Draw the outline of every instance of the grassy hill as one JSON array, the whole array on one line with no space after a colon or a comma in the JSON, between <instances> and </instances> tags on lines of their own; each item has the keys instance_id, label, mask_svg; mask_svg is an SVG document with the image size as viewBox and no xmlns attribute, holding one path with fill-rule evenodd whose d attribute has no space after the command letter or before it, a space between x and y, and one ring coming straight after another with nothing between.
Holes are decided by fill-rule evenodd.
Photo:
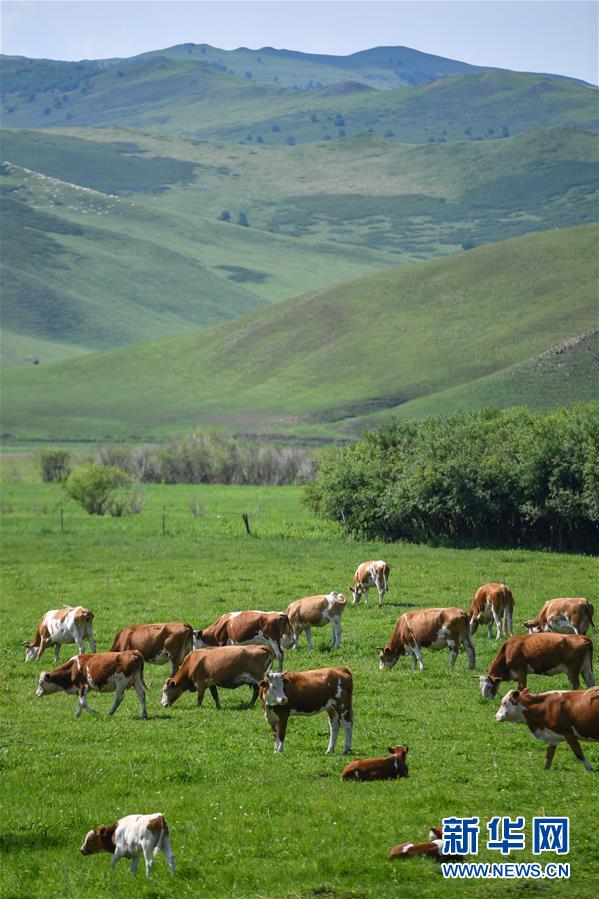
<instances>
[{"instance_id":1,"label":"grassy hill","mask_svg":"<svg viewBox=\"0 0 599 899\"><path fill-rule=\"evenodd\" d=\"M14 128L99 127L122 125L160 133L272 144L302 143L332 139L372 132L409 143L471 139L491 139L534 129L571 126L597 130L596 90L579 82L500 70L476 71L391 90L364 90L364 84L340 79L335 88L330 85L302 92L275 84L266 84L225 72L195 58L152 54L130 60L126 64L95 67L50 81L50 88L35 87L35 78L24 60L24 75L15 75L15 58L5 58L4 122ZM20 78L29 78L23 89Z\"/></svg>"},{"instance_id":2,"label":"grassy hill","mask_svg":"<svg viewBox=\"0 0 599 899\"><path fill-rule=\"evenodd\" d=\"M300 242L243 227L143 206L137 193L134 200L105 194L15 166L5 166L2 179L3 301L3 365L23 364L36 357L44 362L66 355L164 337L242 314L266 304L293 296L308 283L313 290L354 275L387 267L393 258L386 254L309 241Z\"/></svg>"},{"instance_id":3,"label":"grassy hill","mask_svg":"<svg viewBox=\"0 0 599 899\"><path fill-rule=\"evenodd\" d=\"M392 270L308 295L205 330L177 338L5 374L3 430L18 438L98 438L159 437L195 427L212 425L234 432L340 435L356 429L376 413L413 403L414 414L427 414L426 401L449 412L455 405L445 391L462 390L461 406L517 401L521 383L531 406L542 407L592 396L591 353L576 361L578 373L570 385L556 391L551 366L534 373L537 381L531 388L528 360L596 328L597 226L587 226L505 241L445 259ZM510 391L487 389L481 393L478 385L493 377L510 384ZM586 352L585 338L568 346Z\"/></svg>"}]
</instances>

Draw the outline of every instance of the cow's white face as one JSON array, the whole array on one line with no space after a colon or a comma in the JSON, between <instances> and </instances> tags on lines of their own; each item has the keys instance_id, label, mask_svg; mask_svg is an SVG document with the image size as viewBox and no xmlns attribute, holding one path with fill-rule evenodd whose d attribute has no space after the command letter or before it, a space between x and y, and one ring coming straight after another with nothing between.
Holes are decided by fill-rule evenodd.
<instances>
[{"instance_id":1,"label":"cow's white face","mask_svg":"<svg viewBox=\"0 0 599 899\"><path fill-rule=\"evenodd\" d=\"M38 659L39 647L31 645L24 644L26 649L25 661L30 661Z\"/></svg>"},{"instance_id":2,"label":"cow's white face","mask_svg":"<svg viewBox=\"0 0 599 899\"><path fill-rule=\"evenodd\" d=\"M269 706L286 705L288 702L284 689L283 676L281 673L274 673L270 672L266 678L268 685L264 694L264 703Z\"/></svg>"},{"instance_id":3,"label":"cow's white face","mask_svg":"<svg viewBox=\"0 0 599 899\"><path fill-rule=\"evenodd\" d=\"M284 649L289 649L294 643L294 638L291 632L287 631L282 635L281 640L281 647Z\"/></svg>"},{"instance_id":4,"label":"cow's white face","mask_svg":"<svg viewBox=\"0 0 599 899\"><path fill-rule=\"evenodd\" d=\"M204 642L202 638L202 631L198 630L193 632L193 650L199 649L206 648L206 644Z\"/></svg>"},{"instance_id":5,"label":"cow's white face","mask_svg":"<svg viewBox=\"0 0 599 899\"><path fill-rule=\"evenodd\" d=\"M43 671L40 675L36 695L39 697L58 692L61 688L55 683L50 680L50 676L48 672Z\"/></svg>"},{"instance_id":6,"label":"cow's white face","mask_svg":"<svg viewBox=\"0 0 599 899\"><path fill-rule=\"evenodd\" d=\"M402 645L398 654L399 655L393 655L391 651L386 647L380 650L379 659L379 669L391 668L394 667L398 660L399 656L405 654L405 649Z\"/></svg>"},{"instance_id":7,"label":"cow's white face","mask_svg":"<svg viewBox=\"0 0 599 899\"><path fill-rule=\"evenodd\" d=\"M501 705L495 717L497 722L526 723L525 710L518 700L518 691L512 690L503 698Z\"/></svg>"},{"instance_id":8,"label":"cow's white face","mask_svg":"<svg viewBox=\"0 0 599 899\"><path fill-rule=\"evenodd\" d=\"M497 694L501 680L500 678L486 675L479 676L480 689L483 699L488 700L494 698Z\"/></svg>"},{"instance_id":9,"label":"cow's white face","mask_svg":"<svg viewBox=\"0 0 599 899\"><path fill-rule=\"evenodd\" d=\"M174 703L181 693L181 689L177 687L172 678L168 678L164 683L162 697L160 702L163 707L168 708Z\"/></svg>"}]
</instances>

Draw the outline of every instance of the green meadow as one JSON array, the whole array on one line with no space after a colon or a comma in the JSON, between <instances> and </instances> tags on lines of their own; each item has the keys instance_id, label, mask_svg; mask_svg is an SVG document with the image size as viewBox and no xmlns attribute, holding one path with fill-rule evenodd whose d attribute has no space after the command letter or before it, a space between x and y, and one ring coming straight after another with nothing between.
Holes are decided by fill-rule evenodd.
<instances>
[{"instance_id":1,"label":"green meadow","mask_svg":"<svg viewBox=\"0 0 599 899\"><path fill-rule=\"evenodd\" d=\"M539 552L449 548L347 541L336 526L310 516L297 488L154 486L146 488L143 513L129 518L91 517L68 501L58 485L42 484L31 460L23 453L4 457L2 491L3 586L0 762L2 766L2 897L72 896L171 897L202 895L210 899L352 897L562 896L586 898L595 893L599 871L593 822L597 815L596 774L588 775L567 747L559 746L552 771L544 772L544 748L522 727L495 724L498 701L484 703L461 654L453 671L448 670L448 652L425 653L426 671L413 674L406 660L387 673L378 670L378 650L390 635L398 614L411 607L468 605L477 586L489 580L505 581L514 591L517 624L537 610L546 598L562 595L595 597L597 565L590 557ZM34 696L40 670L53 668L51 651L41 663L25 663L22 641L31 638L41 613L65 603L92 608L98 649L107 650L117 630L127 624L180 618L200 628L225 611L245 608L284 609L294 597L337 589L347 593L357 562L382 556L391 564L390 590L382 610L372 604L346 607L340 650L330 651L330 629L315 632L315 651L288 652L285 666L292 670L346 664L354 674L354 758L379 755L397 741L409 746L409 779L387 783L341 783L342 755L325 756L328 728L325 716L291 719L284 754L274 757L270 732L259 707L247 711L248 688L221 692L222 710L217 713L208 694L200 711L189 693L167 712L158 704L167 668L147 666L149 721L140 720L137 698L131 690L114 718L106 717L112 698L93 694L90 702L100 713L75 719L75 697ZM495 815L526 816L528 837L532 815L571 816L570 882L443 882L440 867L428 859L390 863L386 853L397 841L426 839L429 827L448 815L479 815L483 824ZM169 821L178 873L172 881L160 856L151 882L129 876L125 860L110 874L108 856L81 857L78 850L88 828L134 812L163 811ZM485 671L498 646L479 631L475 638L478 674ZM562 675L550 679L530 677L533 690L568 687ZM533 861L530 848L511 854L510 861ZM246 536L240 513L248 512L255 538ZM587 743L590 762L599 767L599 750ZM504 860L483 845L480 860Z\"/></svg>"}]
</instances>

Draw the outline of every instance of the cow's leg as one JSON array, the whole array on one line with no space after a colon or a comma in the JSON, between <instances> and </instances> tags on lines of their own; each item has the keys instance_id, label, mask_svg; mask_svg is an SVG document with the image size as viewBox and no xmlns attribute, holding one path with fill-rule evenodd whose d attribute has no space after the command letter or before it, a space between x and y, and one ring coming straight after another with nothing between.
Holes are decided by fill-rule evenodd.
<instances>
[{"instance_id":1,"label":"cow's leg","mask_svg":"<svg viewBox=\"0 0 599 899\"><path fill-rule=\"evenodd\" d=\"M306 626L305 631L306 638L307 644L307 646L309 650L313 650L313 645L312 641L311 628Z\"/></svg>"},{"instance_id":2,"label":"cow's leg","mask_svg":"<svg viewBox=\"0 0 599 899\"><path fill-rule=\"evenodd\" d=\"M74 635L75 637L75 642L77 646L79 653L85 653L84 636L84 631L80 632L77 628Z\"/></svg>"},{"instance_id":3,"label":"cow's leg","mask_svg":"<svg viewBox=\"0 0 599 899\"><path fill-rule=\"evenodd\" d=\"M493 637L493 632L492 634L493 628L493 624L492 620L488 622L487 627L487 636L490 641Z\"/></svg>"},{"instance_id":4,"label":"cow's leg","mask_svg":"<svg viewBox=\"0 0 599 899\"><path fill-rule=\"evenodd\" d=\"M588 772L592 772L593 768L586 758L583 753L578 738L573 734L565 734L564 737L566 741L576 756L582 763Z\"/></svg>"},{"instance_id":5,"label":"cow's leg","mask_svg":"<svg viewBox=\"0 0 599 899\"><path fill-rule=\"evenodd\" d=\"M169 870L173 876L175 873L175 861L171 847L170 838L168 834L164 833L161 841L160 848L165 856Z\"/></svg>"},{"instance_id":6,"label":"cow's leg","mask_svg":"<svg viewBox=\"0 0 599 899\"><path fill-rule=\"evenodd\" d=\"M134 875L136 874L140 856L139 857L139 853L132 858L130 866L130 872L133 876Z\"/></svg>"},{"instance_id":7,"label":"cow's leg","mask_svg":"<svg viewBox=\"0 0 599 899\"><path fill-rule=\"evenodd\" d=\"M469 633L466 633L462 640L462 645L463 645L468 658L468 669L475 669L475 652L474 645L470 637Z\"/></svg>"},{"instance_id":8,"label":"cow's leg","mask_svg":"<svg viewBox=\"0 0 599 899\"><path fill-rule=\"evenodd\" d=\"M84 707L92 714L95 710L90 707L87 701L87 694L88 690L87 686L83 685L80 688L79 693L78 706L76 714L78 718L81 714Z\"/></svg>"},{"instance_id":9,"label":"cow's leg","mask_svg":"<svg viewBox=\"0 0 599 899\"><path fill-rule=\"evenodd\" d=\"M55 647L54 656L54 660L55 664L57 664L59 660L61 644L56 642Z\"/></svg>"},{"instance_id":10,"label":"cow's leg","mask_svg":"<svg viewBox=\"0 0 599 899\"><path fill-rule=\"evenodd\" d=\"M448 640L447 645L450 650L449 668L451 668L454 666L458 656L459 650L459 644L452 640Z\"/></svg>"},{"instance_id":11,"label":"cow's leg","mask_svg":"<svg viewBox=\"0 0 599 899\"><path fill-rule=\"evenodd\" d=\"M504 611L504 628L505 636L513 635L513 630L512 613L510 609L506 607Z\"/></svg>"},{"instance_id":12,"label":"cow's leg","mask_svg":"<svg viewBox=\"0 0 599 899\"><path fill-rule=\"evenodd\" d=\"M92 654L96 652L96 645L92 627L91 623L89 623L86 629L87 637Z\"/></svg>"},{"instance_id":13,"label":"cow's leg","mask_svg":"<svg viewBox=\"0 0 599 899\"><path fill-rule=\"evenodd\" d=\"M284 749L284 744L288 719L288 715L283 715L279 714L278 719L273 726L273 730L275 738L275 746L274 751L283 753Z\"/></svg>"},{"instance_id":14,"label":"cow's leg","mask_svg":"<svg viewBox=\"0 0 599 899\"><path fill-rule=\"evenodd\" d=\"M472 616L469 624L470 634L473 635L475 634L478 628L479 624L478 620L477 620Z\"/></svg>"},{"instance_id":15,"label":"cow's leg","mask_svg":"<svg viewBox=\"0 0 599 899\"><path fill-rule=\"evenodd\" d=\"M494 639L499 640L501 636L501 621L497 612L494 606L492 606L491 609L496 629L496 635Z\"/></svg>"},{"instance_id":16,"label":"cow's leg","mask_svg":"<svg viewBox=\"0 0 599 899\"><path fill-rule=\"evenodd\" d=\"M250 684L252 691L252 697L249 703L248 708L252 708L255 704L257 700L259 693L259 688L257 684Z\"/></svg>"},{"instance_id":17,"label":"cow's leg","mask_svg":"<svg viewBox=\"0 0 599 899\"><path fill-rule=\"evenodd\" d=\"M338 713L335 708L331 708L327 710L327 712L329 718L330 736L329 743L325 754L331 754L335 749L340 727L340 719Z\"/></svg>"},{"instance_id":18,"label":"cow's leg","mask_svg":"<svg viewBox=\"0 0 599 899\"><path fill-rule=\"evenodd\" d=\"M123 857L123 853L119 852L119 850L115 848L115 851L111 858L110 865L111 870L113 870L119 860Z\"/></svg>"},{"instance_id":19,"label":"cow's leg","mask_svg":"<svg viewBox=\"0 0 599 899\"><path fill-rule=\"evenodd\" d=\"M568 672L568 676L572 689L578 690L580 687L580 671L576 668L570 668Z\"/></svg>"},{"instance_id":20,"label":"cow's leg","mask_svg":"<svg viewBox=\"0 0 599 899\"><path fill-rule=\"evenodd\" d=\"M110 717L115 713L122 701L124 697L124 689L120 690L117 690L113 704L108 714ZM147 714L142 717L147 717ZM145 695L144 697L144 703L145 701Z\"/></svg>"},{"instance_id":21,"label":"cow's leg","mask_svg":"<svg viewBox=\"0 0 599 899\"><path fill-rule=\"evenodd\" d=\"M150 877L152 874L154 861L153 854L153 846L148 842L143 841L142 846L145 861L146 871L146 877Z\"/></svg>"},{"instance_id":22,"label":"cow's leg","mask_svg":"<svg viewBox=\"0 0 599 899\"><path fill-rule=\"evenodd\" d=\"M412 648L411 646L413 656L418 663L419 668L421 671L424 670L424 665L423 660L418 643L414 640Z\"/></svg>"},{"instance_id":23,"label":"cow's leg","mask_svg":"<svg viewBox=\"0 0 599 899\"><path fill-rule=\"evenodd\" d=\"M333 629L333 648L339 649L341 640L341 635L342 631L341 622L339 618L335 618L332 623Z\"/></svg>"},{"instance_id":24,"label":"cow's leg","mask_svg":"<svg viewBox=\"0 0 599 899\"><path fill-rule=\"evenodd\" d=\"M520 670L517 674L516 680L517 684L517 689L520 691L525 689L527 685L527 672L526 668Z\"/></svg>"},{"instance_id":25,"label":"cow's leg","mask_svg":"<svg viewBox=\"0 0 599 899\"><path fill-rule=\"evenodd\" d=\"M37 653L37 659L38 661L41 657L43 653L49 644L47 640L42 636L40 639L40 642Z\"/></svg>"},{"instance_id":26,"label":"cow's leg","mask_svg":"<svg viewBox=\"0 0 599 899\"><path fill-rule=\"evenodd\" d=\"M557 744L552 745L548 745L546 752L546 756L545 769L550 769L552 764L555 753L556 752Z\"/></svg>"},{"instance_id":27,"label":"cow's leg","mask_svg":"<svg viewBox=\"0 0 599 899\"><path fill-rule=\"evenodd\" d=\"M342 712L341 723L344 729L344 754L346 755L351 752L353 725L353 717L350 709L346 709Z\"/></svg>"},{"instance_id":28,"label":"cow's leg","mask_svg":"<svg viewBox=\"0 0 599 899\"><path fill-rule=\"evenodd\" d=\"M368 600L369 590L368 586L367 588L365 588L363 592L364 598L364 604L367 604Z\"/></svg>"},{"instance_id":29,"label":"cow's leg","mask_svg":"<svg viewBox=\"0 0 599 899\"><path fill-rule=\"evenodd\" d=\"M144 687L142 674L139 672L135 674L134 687L139 699L142 715L140 716L144 719L147 719L147 711L145 691Z\"/></svg>"},{"instance_id":30,"label":"cow's leg","mask_svg":"<svg viewBox=\"0 0 599 899\"><path fill-rule=\"evenodd\" d=\"M376 588L378 593L378 606L382 606L385 593L385 587L378 579L375 583Z\"/></svg>"},{"instance_id":31,"label":"cow's leg","mask_svg":"<svg viewBox=\"0 0 599 899\"><path fill-rule=\"evenodd\" d=\"M197 691L197 703L198 709L202 705L204 698L206 687L207 686L204 682L196 685ZM212 696L214 700L216 708L219 709L221 708L220 703L218 692L216 686L210 686L209 689Z\"/></svg>"}]
</instances>

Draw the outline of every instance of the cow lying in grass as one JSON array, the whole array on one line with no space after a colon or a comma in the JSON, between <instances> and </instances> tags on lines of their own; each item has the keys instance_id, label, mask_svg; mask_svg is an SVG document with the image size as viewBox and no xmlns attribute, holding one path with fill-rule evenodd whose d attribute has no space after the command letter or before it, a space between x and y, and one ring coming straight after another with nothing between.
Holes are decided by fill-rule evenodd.
<instances>
[{"instance_id":1,"label":"cow lying in grass","mask_svg":"<svg viewBox=\"0 0 599 899\"><path fill-rule=\"evenodd\" d=\"M108 715L113 715L122 701L125 690L133 686L138 694L143 719L147 718L145 691L147 687L143 680L144 660L140 653L135 651L82 654L74 657L50 672L41 672L36 693L38 697L61 691L78 695L77 718L81 713L83 708L93 712L87 701L87 694L90 689L102 693L116 691L115 701Z\"/></svg>"},{"instance_id":2,"label":"cow lying in grass","mask_svg":"<svg viewBox=\"0 0 599 899\"><path fill-rule=\"evenodd\" d=\"M368 759L361 759L353 761L344 768L341 775L341 780L373 781L372 780L394 779L408 776L408 768L405 760L409 748L399 745L394 747L388 747L389 755L383 757Z\"/></svg>"},{"instance_id":3,"label":"cow lying in grass","mask_svg":"<svg viewBox=\"0 0 599 899\"><path fill-rule=\"evenodd\" d=\"M59 661L60 649L63 644L76 644L80 653L85 653L84 640L88 640L91 652L96 653L96 646L92 627L93 613L82 606L73 607L67 606L60 609L51 610L45 613L40 620L34 639L23 643L26 650L25 661L40 659L45 650L50 646L55 645L54 662Z\"/></svg>"},{"instance_id":4,"label":"cow lying in grass","mask_svg":"<svg viewBox=\"0 0 599 899\"><path fill-rule=\"evenodd\" d=\"M533 694L527 689L521 691L513 690L507 693L495 717L498 722L525 723L535 738L548 744L545 768L550 770L558 742L566 741L587 771L592 772L593 768L583 754L579 740L599 741L599 688L592 688L588 690L556 691Z\"/></svg>"},{"instance_id":5,"label":"cow lying in grass","mask_svg":"<svg viewBox=\"0 0 599 899\"><path fill-rule=\"evenodd\" d=\"M595 685L592 666L592 641L587 637L554 633L532 633L511 637L501 646L486 675L479 676L480 689L484 699L491 699L496 695L501 681L516 681L519 690L526 688L528 673L551 676L561 673L566 673L574 690L579 688L581 674L588 688Z\"/></svg>"},{"instance_id":6,"label":"cow lying in grass","mask_svg":"<svg viewBox=\"0 0 599 899\"><path fill-rule=\"evenodd\" d=\"M427 842L403 842L393 847L388 854L389 859L420 857L431 857L439 861L448 861L462 859L465 856L454 854L443 854L443 832L442 827L432 827L429 833Z\"/></svg>"},{"instance_id":7,"label":"cow lying in grass","mask_svg":"<svg viewBox=\"0 0 599 899\"><path fill-rule=\"evenodd\" d=\"M133 814L122 818L113 824L108 826L100 825L89 831L80 849L82 855L89 855L104 851L112 854L110 865L112 870L122 857L131 859L130 872L135 875L141 854L143 854L146 867L146 876L151 876L155 856L160 850L164 854L171 874L175 875L175 861L171 849L169 827L163 814L158 812L150 815Z\"/></svg>"},{"instance_id":8,"label":"cow lying in grass","mask_svg":"<svg viewBox=\"0 0 599 899\"><path fill-rule=\"evenodd\" d=\"M272 664L273 654L266 646L230 646L191 651L177 672L165 681L161 703L165 707L171 707L184 691L197 692L197 704L201 707L206 687L210 690L215 702L217 710L221 708L217 687L233 689L246 684L251 686L253 693L249 708L254 705L258 696L258 685Z\"/></svg>"}]
</instances>

